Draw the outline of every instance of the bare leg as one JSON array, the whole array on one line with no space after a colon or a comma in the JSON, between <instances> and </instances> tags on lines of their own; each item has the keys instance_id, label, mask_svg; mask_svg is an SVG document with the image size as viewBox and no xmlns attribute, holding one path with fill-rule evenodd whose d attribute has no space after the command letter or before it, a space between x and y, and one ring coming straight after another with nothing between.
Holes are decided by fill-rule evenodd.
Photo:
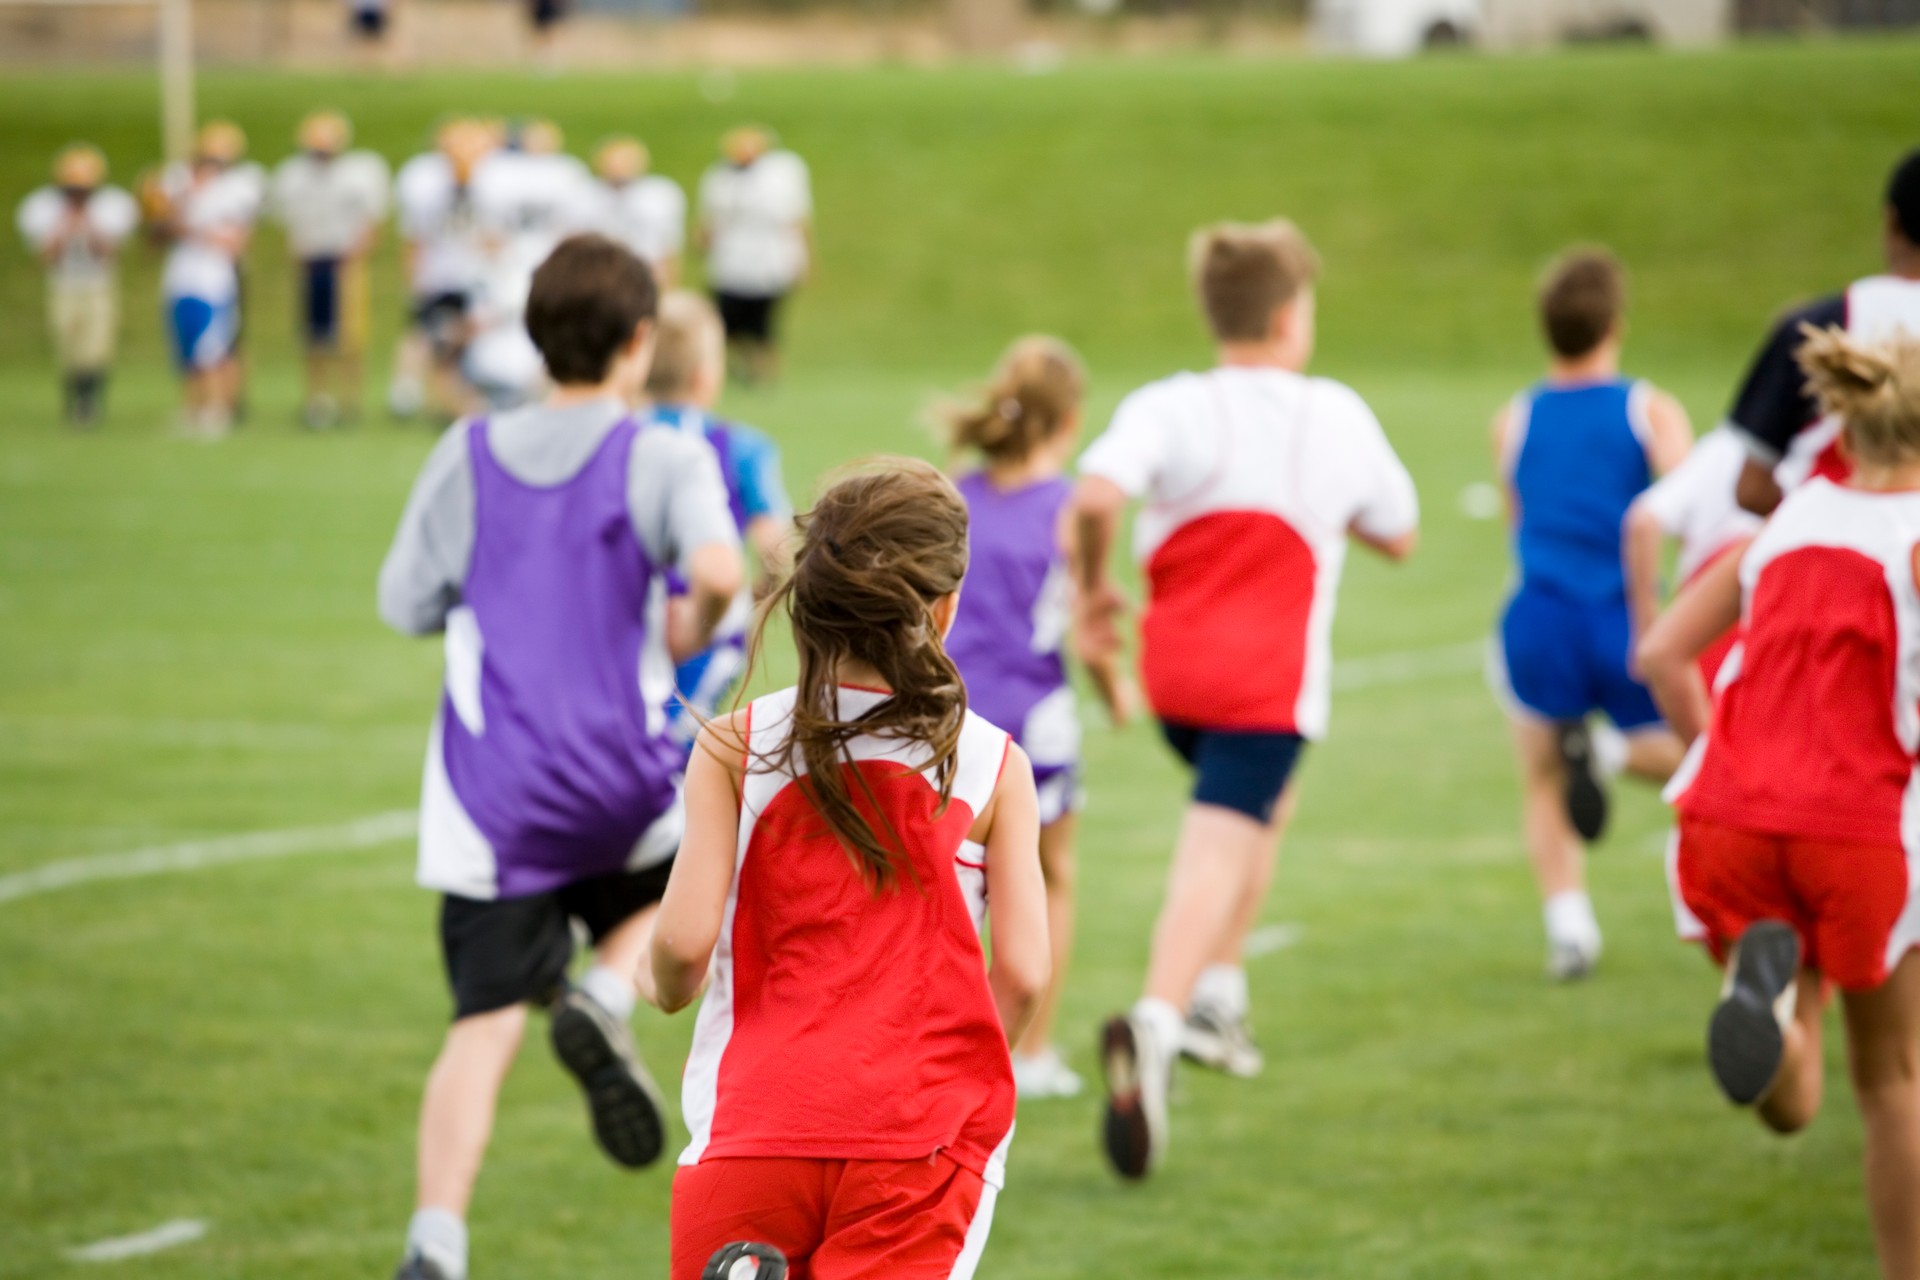
<instances>
[{"instance_id":1,"label":"bare leg","mask_svg":"<svg viewBox=\"0 0 1920 1280\"><path fill-rule=\"evenodd\" d=\"M1077 814L1070 812L1040 830L1039 853L1047 891L1047 911L1052 957L1052 976L1035 1015L1013 1050L1022 1055L1037 1056L1050 1046L1060 998L1071 954L1075 916Z\"/></svg>"},{"instance_id":2,"label":"bare leg","mask_svg":"<svg viewBox=\"0 0 1920 1280\"><path fill-rule=\"evenodd\" d=\"M1685 754L1686 747L1673 732L1663 727L1636 731L1626 736L1627 746L1626 772L1634 777L1663 786L1678 768Z\"/></svg>"},{"instance_id":3,"label":"bare leg","mask_svg":"<svg viewBox=\"0 0 1920 1280\"><path fill-rule=\"evenodd\" d=\"M1208 960L1207 964L1243 967L1245 940L1257 923L1274 876L1280 844L1297 808L1297 784L1290 780L1275 810L1274 817L1264 831L1264 843L1242 891L1241 897L1229 926Z\"/></svg>"},{"instance_id":4,"label":"bare leg","mask_svg":"<svg viewBox=\"0 0 1920 1280\"><path fill-rule=\"evenodd\" d=\"M1516 718L1512 723L1523 791L1523 827L1526 844L1542 899L1549 899L1560 893L1584 891L1584 853L1565 813L1563 766L1558 754L1553 727L1541 721Z\"/></svg>"},{"instance_id":5,"label":"bare leg","mask_svg":"<svg viewBox=\"0 0 1920 1280\"><path fill-rule=\"evenodd\" d=\"M464 1219L491 1134L499 1092L521 1043L527 1016L525 1006L517 1006L460 1019L453 1024L427 1082L419 1129L417 1208L442 1209Z\"/></svg>"},{"instance_id":6,"label":"bare leg","mask_svg":"<svg viewBox=\"0 0 1920 1280\"><path fill-rule=\"evenodd\" d=\"M1273 829L1240 812L1217 806L1197 803L1188 806L1178 838L1166 898L1157 921L1144 995L1186 1011L1194 984L1246 908L1251 886L1260 878L1264 852L1271 847Z\"/></svg>"},{"instance_id":7,"label":"bare leg","mask_svg":"<svg viewBox=\"0 0 1920 1280\"><path fill-rule=\"evenodd\" d=\"M1787 1135L1805 1128L1817 1115L1823 1096L1822 1028L1826 1002L1824 981L1818 973L1806 969L1799 973L1794 1022L1785 1031L1783 1060L1776 1081L1755 1109L1762 1122L1775 1131Z\"/></svg>"},{"instance_id":8,"label":"bare leg","mask_svg":"<svg viewBox=\"0 0 1920 1280\"><path fill-rule=\"evenodd\" d=\"M1909 951L1880 989L1843 997L1848 1032L1850 1069L1865 1128L1865 1182L1882 1273L1886 1280L1920 1280L1920 954Z\"/></svg>"},{"instance_id":9,"label":"bare leg","mask_svg":"<svg viewBox=\"0 0 1920 1280\"><path fill-rule=\"evenodd\" d=\"M651 1005L658 1001L648 955L659 908L657 904L634 915L603 937L595 948L595 960L598 965L630 981L639 999Z\"/></svg>"}]
</instances>

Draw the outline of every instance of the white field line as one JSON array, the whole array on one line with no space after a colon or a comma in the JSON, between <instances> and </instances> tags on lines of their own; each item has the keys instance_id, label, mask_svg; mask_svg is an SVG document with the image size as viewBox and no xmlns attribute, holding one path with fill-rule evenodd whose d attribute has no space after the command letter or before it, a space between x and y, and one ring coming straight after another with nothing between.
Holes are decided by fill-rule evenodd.
<instances>
[{"instance_id":1,"label":"white field line","mask_svg":"<svg viewBox=\"0 0 1920 1280\"><path fill-rule=\"evenodd\" d=\"M1257 927L1249 933L1243 946L1243 954L1249 958L1255 958L1289 948L1297 944L1303 932L1300 925L1288 923L1276 923Z\"/></svg>"},{"instance_id":2,"label":"white field line","mask_svg":"<svg viewBox=\"0 0 1920 1280\"><path fill-rule=\"evenodd\" d=\"M206 1234L208 1225L204 1220L178 1219L169 1221L146 1232L103 1240L67 1250L67 1256L74 1261L89 1262L110 1262L154 1253L198 1240Z\"/></svg>"},{"instance_id":3,"label":"white field line","mask_svg":"<svg viewBox=\"0 0 1920 1280\"><path fill-rule=\"evenodd\" d=\"M417 814L413 809L376 814L340 824L250 833L141 848L125 852L62 860L0 878L0 904L85 883L156 875L240 862L268 860L308 853L361 849L405 839L417 831Z\"/></svg>"},{"instance_id":4,"label":"white field line","mask_svg":"<svg viewBox=\"0 0 1920 1280\"><path fill-rule=\"evenodd\" d=\"M407 838L417 830L417 813L410 809L367 816L336 825L265 831L141 848L126 852L62 860L0 877L0 904L89 882L143 877L241 862L274 859L302 854L362 849ZM1346 692L1464 673L1480 667L1485 645L1475 642L1373 655L1337 663L1332 678L1333 689ZM1267 950L1291 945L1292 937L1276 942L1268 936ZM1250 939L1249 948L1266 931L1257 931Z\"/></svg>"},{"instance_id":5,"label":"white field line","mask_svg":"<svg viewBox=\"0 0 1920 1280\"><path fill-rule=\"evenodd\" d=\"M1386 685L1408 683L1431 678L1480 670L1485 662L1486 642L1477 640L1443 646L1378 654L1336 662L1332 675L1332 688L1336 691L1348 692Z\"/></svg>"}]
</instances>

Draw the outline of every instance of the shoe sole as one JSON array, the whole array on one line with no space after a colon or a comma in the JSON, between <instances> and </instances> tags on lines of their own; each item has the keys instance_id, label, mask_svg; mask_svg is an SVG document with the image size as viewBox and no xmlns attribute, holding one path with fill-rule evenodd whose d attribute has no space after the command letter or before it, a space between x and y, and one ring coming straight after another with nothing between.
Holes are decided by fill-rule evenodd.
<instances>
[{"instance_id":1,"label":"shoe sole","mask_svg":"<svg viewBox=\"0 0 1920 1280\"><path fill-rule=\"evenodd\" d=\"M1594 775L1593 750L1590 734L1584 725L1570 724L1561 727L1557 735L1556 743L1566 776L1563 798L1569 821L1583 841L1590 844L1598 840L1605 830L1609 814L1609 802L1606 792Z\"/></svg>"},{"instance_id":2,"label":"shoe sole","mask_svg":"<svg viewBox=\"0 0 1920 1280\"><path fill-rule=\"evenodd\" d=\"M644 1168L660 1159L665 1145L664 1105L655 1085L636 1064L628 1062L608 1040L605 1033L589 1013L563 1005L552 1015L550 1032L555 1056L576 1079L586 1096L595 1136L606 1155L617 1164L630 1169Z\"/></svg>"},{"instance_id":3,"label":"shoe sole","mask_svg":"<svg viewBox=\"0 0 1920 1280\"><path fill-rule=\"evenodd\" d=\"M1748 929L1738 944L1731 989L1715 1009L1708 1027L1707 1050L1710 1069L1723 1092L1736 1105L1751 1105L1766 1095L1777 1077L1784 1058L1785 1040L1773 1006L1787 988L1773 979L1784 972L1789 984L1796 979L1799 961L1798 937L1786 925L1764 922Z\"/></svg>"},{"instance_id":4,"label":"shoe sole","mask_svg":"<svg viewBox=\"0 0 1920 1280\"><path fill-rule=\"evenodd\" d=\"M1119 1175L1130 1180L1144 1179L1149 1169L1151 1138L1140 1081L1139 1049L1129 1020L1117 1016L1106 1023L1101 1033L1100 1052L1108 1095L1103 1117L1103 1145L1110 1162Z\"/></svg>"}]
</instances>

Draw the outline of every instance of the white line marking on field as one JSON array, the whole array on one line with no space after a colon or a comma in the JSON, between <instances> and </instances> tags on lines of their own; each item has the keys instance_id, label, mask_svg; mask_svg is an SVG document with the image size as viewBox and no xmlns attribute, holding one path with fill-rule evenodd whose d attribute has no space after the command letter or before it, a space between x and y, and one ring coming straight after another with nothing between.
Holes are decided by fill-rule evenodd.
<instances>
[{"instance_id":1,"label":"white line marking on field","mask_svg":"<svg viewBox=\"0 0 1920 1280\"><path fill-rule=\"evenodd\" d=\"M1478 640L1430 648L1384 653L1336 662L1332 675L1332 689L1347 692L1386 685L1407 683L1443 675L1462 674L1480 669L1484 665L1486 646L1484 641Z\"/></svg>"},{"instance_id":2,"label":"white line marking on field","mask_svg":"<svg viewBox=\"0 0 1920 1280\"><path fill-rule=\"evenodd\" d=\"M1250 932L1243 946L1243 954L1250 958L1262 956L1292 947L1299 942L1302 932L1301 926L1289 923L1277 923L1258 927Z\"/></svg>"},{"instance_id":3,"label":"white line marking on field","mask_svg":"<svg viewBox=\"0 0 1920 1280\"><path fill-rule=\"evenodd\" d=\"M122 853L62 860L0 878L0 904L89 882L143 877L239 862L274 859L306 853L360 849L402 840L417 831L417 812L411 809L377 814L340 824L250 833L141 848Z\"/></svg>"},{"instance_id":4,"label":"white line marking on field","mask_svg":"<svg viewBox=\"0 0 1920 1280\"><path fill-rule=\"evenodd\" d=\"M71 1260L87 1262L110 1262L154 1253L198 1240L206 1234L209 1225L204 1221L193 1219L175 1219L145 1232L103 1240L67 1250L67 1255Z\"/></svg>"}]
</instances>

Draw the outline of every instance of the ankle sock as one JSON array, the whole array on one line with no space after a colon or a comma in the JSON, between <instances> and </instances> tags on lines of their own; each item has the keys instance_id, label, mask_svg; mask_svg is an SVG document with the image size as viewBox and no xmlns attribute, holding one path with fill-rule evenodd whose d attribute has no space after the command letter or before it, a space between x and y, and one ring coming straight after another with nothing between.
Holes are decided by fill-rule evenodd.
<instances>
[{"instance_id":1,"label":"ankle sock","mask_svg":"<svg viewBox=\"0 0 1920 1280\"><path fill-rule=\"evenodd\" d=\"M1604 779L1613 779L1619 777L1627 766L1630 746L1626 735L1609 722L1601 721L1592 725L1590 732L1595 763L1600 777Z\"/></svg>"},{"instance_id":2,"label":"ankle sock","mask_svg":"<svg viewBox=\"0 0 1920 1280\"><path fill-rule=\"evenodd\" d=\"M1601 933L1589 896L1584 890L1567 890L1549 897L1544 904L1543 913L1547 936L1551 942L1589 947L1599 945Z\"/></svg>"},{"instance_id":3,"label":"ankle sock","mask_svg":"<svg viewBox=\"0 0 1920 1280\"><path fill-rule=\"evenodd\" d=\"M407 1246L408 1254L417 1254L438 1266L453 1280L466 1280L468 1249L467 1226L462 1218L445 1209L424 1208L416 1210L409 1224Z\"/></svg>"},{"instance_id":4,"label":"ankle sock","mask_svg":"<svg viewBox=\"0 0 1920 1280\"><path fill-rule=\"evenodd\" d=\"M1195 1006L1202 1005L1231 1019L1243 1019L1249 1014L1250 1002L1246 971L1242 967L1230 965L1211 965L1203 971L1193 987L1192 1001Z\"/></svg>"},{"instance_id":5,"label":"ankle sock","mask_svg":"<svg viewBox=\"0 0 1920 1280\"><path fill-rule=\"evenodd\" d=\"M622 1022L630 1018L636 1006L637 994L633 983L609 968L596 964L588 969L579 984L582 991Z\"/></svg>"},{"instance_id":6,"label":"ankle sock","mask_svg":"<svg viewBox=\"0 0 1920 1280\"><path fill-rule=\"evenodd\" d=\"M1177 1052L1182 1039L1185 1021L1184 1013L1170 1002L1152 997L1141 997L1132 1008L1131 1015L1135 1020L1146 1025L1156 1042L1155 1047L1163 1054L1170 1055Z\"/></svg>"}]
</instances>

